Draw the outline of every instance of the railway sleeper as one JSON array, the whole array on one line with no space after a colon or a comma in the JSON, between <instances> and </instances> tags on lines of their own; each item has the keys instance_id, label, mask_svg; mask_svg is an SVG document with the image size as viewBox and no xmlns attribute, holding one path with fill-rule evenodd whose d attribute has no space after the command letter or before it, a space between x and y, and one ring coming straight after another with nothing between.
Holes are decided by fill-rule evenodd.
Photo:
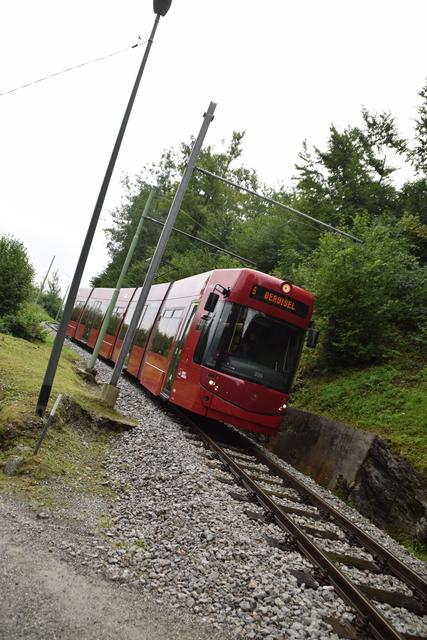
<instances>
[{"instance_id":1,"label":"railway sleeper","mask_svg":"<svg viewBox=\"0 0 427 640\"><path fill-rule=\"evenodd\" d=\"M249 454L240 454L233 452L229 455L237 462L242 463L242 467L244 463L255 464L253 465L259 464L257 461L256 457Z\"/></svg>"},{"instance_id":2,"label":"railway sleeper","mask_svg":"<svg viewBox=\"0 0 427 640\"><path fill-rule=\"evenodd\" d=\"M244 449L230 445L227 445L222 447L225 453L227 453L230 455L235 456L239 456L243 459L247 459L249 458L253 459L256 457L251 454L246 453Z\"/></svg>"},{"instance_id":3,"label":"railway sleeper","mask_svg":"<svg viewBox=\"0 0 427 640\"><path fill-rule=\"evenodd\" d=\"M255 471L269 473L269 470L267 466L262 463L251 462L247 461L248 462L241 460L243 461L239 463L240 468L244 470Z\"/></svg>"},{"instance_id":4,"label":"railway sleeper","mask_svg":"<svg viewBox=\"0 0 427 640\"><path fill-rule=\"evenodd\" d=\"M296 515L314 520L323 520L321 514L314 512L305 510L298 507L294 507L289 505L278 504L279 508L286 513Z\"/></svg>"},{"instance_id":5,"label":"railway sleeper","mask_svg":"<svg viewBox=\"0 0 427 640\"><path fill-rule=\"evenodd\" d=\"M285 487L284 489L286 490L281 490L281 491L274 489L264 489L264 491L267 495L279 498L288 499L289 497L293 498L297 497L299 503L304 504L304 502L300 501L298 495L296 496L294 491L290 488L287 492Z\"/></svg>"},{"instance_id":6,"label":"railway sleeper","mask_svg":"<svg viewBox=\"0 0 427 640\"><path fill-rule=\"evenodd\" d=\"M215 474L214 479L222 483L227 485L232 486L236 484L233 478L231 478L228 476L221 475Z\"/></svg>"},{"instance_id":7,"label":"railway sleeper","mask_svg":"<svg viewBox=\"0 0 427 640\"><path fill-rule=\"evenodd\" d=\"M280 478L271 476L253 473L249 473L248 475L254 480L258 482L264 482L262 483L277 485L282 487L283 486L283 482Z\"/></svg>"},{"instance_id":8,"label":"railway sleeper","mask_svg":"<svg viewBox=\"0 0 427 640\"><path fill-rule=\"evenodd\" d=\"M373 587L369 585L365 584L356 583L357 588L370 599L382 604L387 604L395 608L402 608L421 616L427 614L427 610L426 603L413 596L410 596L404 593L396 591L389 591L382 589Z\"/></svg>"},{"instance_id":9,"label":"railway sleeper","mask_svg":"<svg viewBox=\"0 0 427 640\"><path fill-rule=\"evenodd\" d=\"M252 503L256 502L254 496L248 493L243 493L232 491L230 491L229 494L232 498L238 501L244 502L248 502Z\"/></svg>"},{"instance_id":10,"label":"railway sleeper","mask_svg":"<svg viewBox=\"0 0 427 640\"><path fill-rule=\"evenodd\" d=\"M323 621L330 626L331 626L335 634L340 638L351 640L366 640L367 636L365 631L361 631L350 625L348 621L330 616L324 616Z\"/></svg>"},{"instance_id":11,"label":"railway sleeper","mask_svg":"<svg viewBox=\"0 0 427 640\"><path fill-rule=\"evenodd\" d=\"M362 629L359 625L359 628L350 625L348 621L328 616L323 617L323 621L330 626L331 626L335 634L340 638L351 640L365 640L372 637L366 630L366 625L364 625ZM426 640L426 636L416 635L403 632L399 632L403 640Z\"/></svg>"},{"instance_id":12,"label":"railway sleeper","mask_svg":"<svg viewBox=\"0 0 427 640\"><path fill-rule=\"evenodd\" d=\"M326 539L333 540L337 540L341 541L342 537L337 533L333 531L329 530L318 529L314 527L308 525L302 524L298 526L308 534L316 538Z\"/></svg>"},{"instance_id":13,"label":"railway sleeper","mask_svg":"<svg viewBox=\"0 0 427 640\"><path fill-rule=\"evenodd\" d=\"M367 559L339 553L330 551L324 551L325 555L331 560L335 563L342 564L346 566L350 566L356 568L360 570L367 570L372 573L380 574L384 573L380 566L376 563Z\"/></svg>"},{"instance_id":14,"label":"railway sleeper","mask_svg":"<svg viewBox=\"0 0 427 640\"><path fill-rule=\"evenodd\" d=\"M415 593L412 597L400 592L392 592L374 588L369 585L353 583L346 578L348 584L353 584L354 593L360 592L360 596L378 603L383 603L393 607L404 608L418 615L423 615L426 611L425 601L418 598ZM369 622L363 612L356 616L356 626L358 635L346 633L341 637L350 637L355 638L368 637L372 637L372 631L378 623L378 630L382 628L381 634L387 628L393 638L402 637L409 638L412 640L419 640L416 636L409 634L403 634L394 632L391 626L387 626L387 623L380 612L378 610L378 618L374 617L375 622ZM316 507L322 515L326 515L325 520L337 521L341 524L341 515L332 509L331 517L322 512L327 509L325 503L315 495L294 483L292 478L282 481L286 488L290 484L290 490L296 494L300 504L304 504ZM241 469L245 471L248 482L254 483L253 479L248 476L250 471L263 475L264 470L267 474L282 475L266 461L266 464L255 464L249 461L242 455L239 456L243 459L240 465ZM276 522L282 528L286 529L286 524L282 523L281 519L277 520L278 514L270 507L258 498L258 502L268 511L263 513L245 510L246 515L252 519L263 522ZM300 530L312 537L320 539L338 540L342 540L342 530L338 533L329 530L322 530L306 525L299 525ZM344 529L348 525L349 530L346 535L347 542L351 543L353 537L356 544L368 549L372 546L368 538L367 545L363 533L353 529L352 523L345 522ZM256 498L255 494L251 492L248 485L249 493L247 494L231 492L231 495L237 499L246 502L251 502ZM234 464L238 465L240 461L230 462L225 461L224 468L231 472L234 476L238 476L238 470L234 468ZM288 495L272 490L263 489L263 493L267 501L267 496L276 495L278 497L288 499ZM378 573L378 568L382 569L383 562L374 554L374 562L379 565L375 567L375 573ZM420 581L410 575L410 581L417 586ZM401 571L398 565L398 571L393 571L392 575L396 575L407 572ZM336 557L335 559L329 559L330 563L334 564L340 559ZM292 517L288 516L282 511L283 517L292 520ZM241 483L245 486L247 483L242 479ZM384 637L382 636L377 636L377 631L374 632L375 637ZM275 505L277 509L281 510L279 505ZM298 540L295 540L299 548ZM392 557L390 562L395 561ZM341 571L337 567L336 571ZM343 579L345 574L341 574ZM271 497L268 501L272 502ZM354 560L351 564L354 566ZM311 513L308 517L312 517Z\"/></svg>"},{"instance_id":15,"label":"railway sleeper","mask_svg":"<svg viewBox=\"0 0 427 640\"><path fill-rule=\"evenodd\" d=\"M288 536L284 539L279 539L269 535L266 533L264 537L268 545L274 548L277 548L285 552L299 552L299 548L295 540L292 536ZM255 512L244 511L249 518L253 513L253 519L257 519Z\"/></svg>"}]
</instances>

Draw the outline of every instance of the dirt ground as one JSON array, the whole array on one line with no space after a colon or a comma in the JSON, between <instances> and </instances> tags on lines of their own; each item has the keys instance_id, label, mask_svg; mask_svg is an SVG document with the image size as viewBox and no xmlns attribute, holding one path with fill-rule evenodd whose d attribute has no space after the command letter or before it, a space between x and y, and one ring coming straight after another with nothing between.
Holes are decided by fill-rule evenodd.
<instances>
[{"instance_id":1,"label":"dirt ground","mask_svg":"<svg viewBox=\"0 0 427 640\"><path fill-rule=\"evenodd\" d=\"M58 551L57 540L63 541L67 528L61 520L50 514L47 519L40 519L40 514L16 500L0 497L0 640L76 640L137 640L175 640L202 640L215 638L215 630L197 625L172 611L166 611L156 603L148 601L146 596L94 573L89 567L82 566L78 561L68 562ZM74 528L71 538L75 542L79 532Z\"/></svg>"}]
</instances>

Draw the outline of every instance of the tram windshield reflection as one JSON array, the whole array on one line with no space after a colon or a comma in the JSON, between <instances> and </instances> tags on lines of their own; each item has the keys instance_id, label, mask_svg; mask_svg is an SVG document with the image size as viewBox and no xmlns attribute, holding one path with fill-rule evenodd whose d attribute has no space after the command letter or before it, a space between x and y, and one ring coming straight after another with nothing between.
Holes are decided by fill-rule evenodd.
<instances>
[{"instance_id":1,"label":"tram windshield reflection","mask_svg":"<svg viewBox=\"0 0 427 640\"><path fill-rule=\"evenodd\" d=\"M251 308L226 302L205 327L201 337L201 343L205 345L202 361L205 366L244 379L249 380L285 392L289 392L297 367L303 344L304 331L283 321Z\"/></svg>"}]
</instances>

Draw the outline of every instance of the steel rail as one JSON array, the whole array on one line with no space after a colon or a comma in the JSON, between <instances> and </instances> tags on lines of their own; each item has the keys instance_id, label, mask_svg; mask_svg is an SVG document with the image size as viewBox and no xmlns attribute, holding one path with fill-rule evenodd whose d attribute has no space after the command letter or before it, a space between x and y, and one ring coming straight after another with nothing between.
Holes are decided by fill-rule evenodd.
<instances>
[{"instance_id":1,"label":"steel rail","mask_svg":"<svg viewBox=\"0 0 427 640\"><path fill-rule=\"evenodd\" d=\"M255 445L245 438L245 443L257 457L273 471L287 480L293 487L307 495L313 505L317 507L322 511L330 513L335 520L350 534L354 536L367 550L380 559L381 567L392 573L410 587L415 592L414 595L418 595L423 599L427 599L427 582L413 570L405 564L368 534L363 531L348 518L307 486L288 472L281 466L272 460Z\"/></svg>"},{"instance_id":2,"label":"steel rail","mask_svg":"<svg viewBox=\"0 0 427 640\"><path fill-rule=\"evenodd\" d=\"M210 448L218 455L225 465L265 510L272 520L283 530L293 536L300 551L325 573L329 581L334 587L337 592L359 615L369 631L378 640L403 640L405 636L397 631L380 612L363 594L354 583L349 580L294 522L247 473L243 470L233 458L228 454L186 414L179 410L177 411Z\"/></svg>"},{"instance_id":3,"label":"steel rail","mask_svg":"<svg viewBox=\"0 0 427 640\"><path fill-rule=\"evenodd\" d=\"M288 481L296 490L305 494L309 497L311 503L322 511L330 513L334 519L368 551L379 559L379 564L381 569L390 573L401 580L413 590L415 597L420 596L422 600L427 601L427 583L423 578L365 532L358 527L348 518L306 485L288 472L285 468L276 463L257 446L247 438L239 434L240 438L244 439L245 446L275 473ZM175 406L174 411L182 416L186 421L191 422L193 426L202 436L207 437L197 424ZM77 341L80 346L88 350L86 345ZM55 331L57 327L50 327Z\"/></svg>"},{"instance_id":4,"label":"steel rail","mask_svg":"<svg viewBox=\"0 0 427 640\"><path fill-rule=\"evenodd\" d=\"M397 632L363 594L303 532L286 514L226 452L211 438L205 433L201 427L182 410L174 405L173 411L182 417L202 439L223 461L233 474L274 520L279 527L293 536L302 553L327 574L329 580L336 590L347 603L356 610L377 640L405 640L414 636ZM384 569L389 570L414 590L414 597L420 595L424 602L427 592L427 582L393 555L322 498L266 455L253 442L239 434L245 445L258 459L278 475L285 479L299 491L308 496L312 504L324 512L328 512L368 550L385 562Z\"/></svg>"}]
</instances>

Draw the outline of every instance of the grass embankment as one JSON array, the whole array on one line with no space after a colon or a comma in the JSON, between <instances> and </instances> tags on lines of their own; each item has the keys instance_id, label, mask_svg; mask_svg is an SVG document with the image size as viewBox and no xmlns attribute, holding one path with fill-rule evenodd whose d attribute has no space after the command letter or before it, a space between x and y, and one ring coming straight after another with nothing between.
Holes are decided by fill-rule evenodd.
<instances>
[{"instance_id":1,"label":"grass embankment","mask_svg":"<svg viewBox=\"0 0 427 640\"><path fill-rule=\"evenodd\" d=\"M17 476L7 476L0 472L0 491L14 494L19 492L40 503L46 504L53 497L48 485L53 481L63 481L81 491L108 494L109 490L105 485L105 476L102 464L113 433L85 424L67 424L61 416L49 430L37 456L33 456L29 448L33 449L41 428L41 420L35 417L35 406L52 344L51 337L44 343L33 343L0 333L0 466L13 454L24 455L26 459ZM69 396L86 409L111 418L120 419L120 414L104 408L98 401L99 390L95 387L89 387L75 372L76 355L65 347L60 361L51 398L51 405L59 392Z\"/></svg>"},{"instance_id":2,"label":"grass embankment","mask_svg":"<svg viewBox=\"0 0 427 640\"><path fill-rule=\"evenodd\" d=\"M402 356L398 362L375 366L361 370L342 370L335 374L319 374L305 379L303 388L293 394L293 407L318 413L362 429L375 432L390 442L396 451L409 462L423 478L427 480L427 366L412 358Z\"/></svg>"}]
</instances>

